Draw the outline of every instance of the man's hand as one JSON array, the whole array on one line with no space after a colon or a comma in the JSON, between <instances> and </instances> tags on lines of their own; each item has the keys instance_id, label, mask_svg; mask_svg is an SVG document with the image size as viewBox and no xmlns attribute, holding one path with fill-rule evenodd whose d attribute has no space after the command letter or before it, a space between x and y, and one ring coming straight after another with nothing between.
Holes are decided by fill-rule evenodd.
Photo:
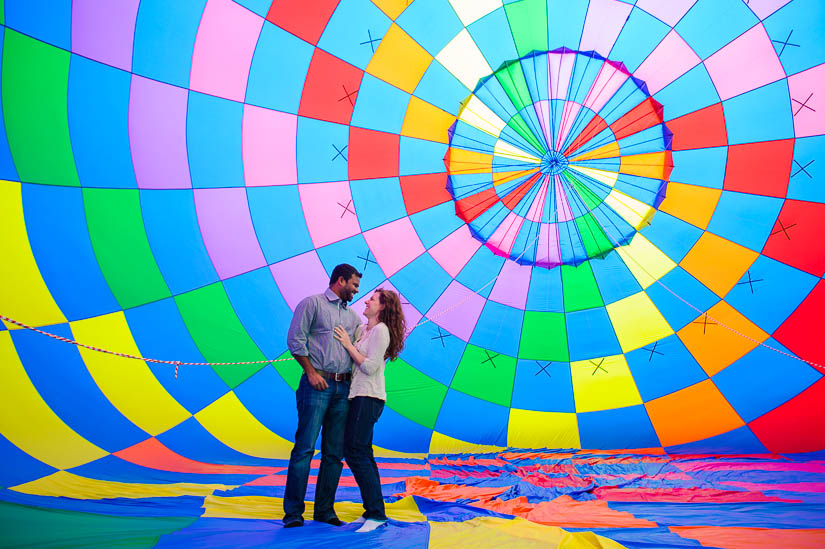
<instances>
[{"instance_id":1,"label":"man's hand","mask_svg":"<svg viewBox=\"0 0 825 549\"><path fill-rule=\"evenodd\" d=\"M319 374L313 369L307 372L307 378L312 387L316 390L322 391L327 389L328 385L326 379Z\"/></svg>"}]
</instances>

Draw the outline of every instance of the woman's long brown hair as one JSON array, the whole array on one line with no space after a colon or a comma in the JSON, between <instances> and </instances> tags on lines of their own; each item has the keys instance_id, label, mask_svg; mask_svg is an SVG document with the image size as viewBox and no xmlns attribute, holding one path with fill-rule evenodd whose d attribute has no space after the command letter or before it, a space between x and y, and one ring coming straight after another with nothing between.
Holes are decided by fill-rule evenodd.
<instances>
[{"instance_id":1,"label":"woman's long brown hair","mask_svg":"<svg viewBox=\"0 0 825 549\"><path fill-rule=\"evenodd\" d=\"M399 296L395 291L380 288L375 291L379 293L379 301L384 307L379 313L378 318L379 322L383 322L388 328L390 336L390 342L384 357L386 359L395 360L403 348L406 329L406 324Z\"/></svg>"}]
</instances>

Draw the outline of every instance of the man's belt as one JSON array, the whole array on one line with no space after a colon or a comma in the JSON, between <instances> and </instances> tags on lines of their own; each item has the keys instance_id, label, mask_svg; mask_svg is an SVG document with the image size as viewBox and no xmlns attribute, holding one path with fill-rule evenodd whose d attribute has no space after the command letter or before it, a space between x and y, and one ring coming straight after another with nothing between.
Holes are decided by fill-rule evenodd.
<instances>
[{"instance_id":1,"label":"man's belt","mask_svg":"<svg viewBox=\"0 0 825 549\"><path fill-rule=\"evenodd\" d=\"M351 373L337 373L321 370L316 370L321 376L329 380L333 380L338 382L351 380Z\"/></svg>"}]
</instances>

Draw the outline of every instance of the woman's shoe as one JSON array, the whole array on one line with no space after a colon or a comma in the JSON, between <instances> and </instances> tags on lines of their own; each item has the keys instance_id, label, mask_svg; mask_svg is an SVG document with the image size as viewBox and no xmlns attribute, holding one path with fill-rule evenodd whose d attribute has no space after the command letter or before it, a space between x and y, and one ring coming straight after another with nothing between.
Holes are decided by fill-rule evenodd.
<instances>
[{"instance_id":1,"label":"woman's shoe","mask_svg":"<svg viewBox=\"0 0 825 549\"><path fill-rule=\"evenodd\" d=\"M355 533L361 533L370 532L376 529L381 526L385 525L387 521L385 520L366 519L363 524Z\"/></svg>"}]
</instances>

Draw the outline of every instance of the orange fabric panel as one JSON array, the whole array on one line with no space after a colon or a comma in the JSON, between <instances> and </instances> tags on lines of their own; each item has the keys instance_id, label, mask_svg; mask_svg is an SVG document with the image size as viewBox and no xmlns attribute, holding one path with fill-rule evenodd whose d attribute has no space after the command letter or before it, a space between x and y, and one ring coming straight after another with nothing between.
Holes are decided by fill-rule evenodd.
<instances>
[{"instance_id":1,"label":"orange fabric panel","mask_svg":"<svg viewBox=\"0 0 825 549\"><path fill-rule=\"evenodd\" d=\"M451 194L446 190L447 178L447 173L430 174L403 176L400 177L400 182L402 194L407 212L410 215L451 200Z\"/></svg>"},{"instance_id":2,"label":"orange fabric panel","mask_svg":"<svg viewBox=\"0 0 825 549\"><path fill-rule=\"evenodd\" d=\"M743 421L734 410L712 381L708 379L671 394L646 402L645 406L654 428L663 446L672 446L705 439L728 432L744 425Z\"/></svg>"},{"instance_id":3,"label":"orange fabric panel","mask_svg":"<svg viewBox=\"0 0 825 549\"><path fill-rule=\"evenodd\" d=\"M437 481L432 480L421 477L410 477L405 480L406 492L397 495L401 497L412 495L416 495L440 501L452 502L469 498L474 499L488 499L498 495L509 489L509 486L497 487L478 487L462 485L448 484L442 484ZM399 480L395 477L395 481Z\"/></svg>"},{"instance_id":4,"label":"orange fabric panel","mask_svg":"<svg viewBox=\"0 0 825 549\"><path fill-rule=\"evenodd\" d=\"M721 146L727 145L727 134L723 108L721 102L666 122L667 127L673 133L672 150L676 151Z\"/></svg>"},{"instance_id":5,"label":"orange fabric panel","mask_svg":"<svg viewBox=\"0 0 825 549\"><path fill-rule=\"evenodd\" d=\"M628 174L655 179L660 179L664 180L668 179L671 170L672 162L669 150L664 152L646 153L642 154L625 156L621 157L621 163L620 172L624 174Z\"/></svg>"},{"instance_id":6,"label":"orange fabric panel","mask_svg":"<svg viewBox=\"0 0 825 549\"><path fill-rule=\"evenodd\" d=\"M574 162L578 161L613 158L618 158L621 154L621 150L617 143L614 141L605 145L569 159Z\"/></svg>"},{"instance_id":7,"label":"orange fabric panel","mask_svg":"<svg viewBox=\"0 0 825 549\"><path fill-rule=\"evenodd\" d=\"M493 172L492 177L494 186L502 184L527 175L531 173L536 173L539 171L535 169L528 170L513 171L497 172Z\"/></svg>"},{"instance_id":8,"label":"orange fabric panel","mask_svg":"<svg viewBox=\"0 0 825 549\"><path fill-rule=\"evenodd\" d=\"M615 135L616 141L656 125L663 121L663 107L659 102L649 97L609 126Z\"/></svg>"},{"instance_id":9,"label":"orange fabric panel","mask_svg":"<svg viewBox=\"0 0 825 549\"><path fill-rule=\"evenodd\" d=\"M667 187L666 197L658 209L705 230L709 223L722 192L721 190L674 182L670 182Z\"/></svg>"},{"instance_id":10,"label":"orange fabric panel","mask_svg":"<svg viewBox=\"0 0 825 549\"><path fill-rule=\"evenodd\" d=\"M753 143L730 146L728 150L726 169L723 189L728 190L783 198L787 195L788 183L791 172L794 150L794 139Z\"/></svg>"},{"instance_id":11,"label":"orange fabric panel","mask_svg":"<svg viewBox=\"0 0 825 549\"><path fill-rule=\"evenodd\" d=\"M720 297L724 297L742 277L757 258L759 254L735 243L711 233L705 232L679 264L687 271Z\"/></svg>"},{"instance_id":12,"label":"orange fabric panel","mask_svg":"<svg viewBox=\"0 0 825 549\"><path fill-rule=\"evenodd\" d=\"M780 529L732 527L698 526L670 526L669 530L683 537L697 540L705 546L719 547L726 549L768 549L785 548L806 549L820 549L825 546L825 529Z\"/></svg>"},{"instance_id":13,"label":"orange fabric panel","mask_svg":"<svg viewBox=\"0 0 825 549\"><path fill-rule=\"evenodd\" d=\"M487 173L492 172L492 163L493 159L492 155L486 154L454 148L450 148L445 156L445 164L448 171L452 174Z\"/></svg>"},{"instance_id":14,"label":"orange fabric panel","mask_svg":"<svg viewBox=\"0 0 825 549\"><path fill-rule=\"evenodd\" d=\"M765 341L769 336L739 312L724 301L720 301L706 312L677 332L678 336L707 374L711 376L722 370L755 348L760 343ZM716 324L718 322L732 329Z\"/></svg>"},{"instance_id":15,"label":"orange fabric panel","mask_svg":"<svg viewBox=\"0 0 825 549\"><path fill-rule=\"evenodd\" d=\"M622 528L656 528L658 524L644 519L640 519L629 513L611 509L606 501L595 500L589 501L574 501L570 496L564 495L550 501L546 501L536 504L528 502L527 498L523 496L507 500L491 500L475 502L470 505L497 512L518 516L540 524L571 528L617 527Z\"/></svg>"}]
</instances>

